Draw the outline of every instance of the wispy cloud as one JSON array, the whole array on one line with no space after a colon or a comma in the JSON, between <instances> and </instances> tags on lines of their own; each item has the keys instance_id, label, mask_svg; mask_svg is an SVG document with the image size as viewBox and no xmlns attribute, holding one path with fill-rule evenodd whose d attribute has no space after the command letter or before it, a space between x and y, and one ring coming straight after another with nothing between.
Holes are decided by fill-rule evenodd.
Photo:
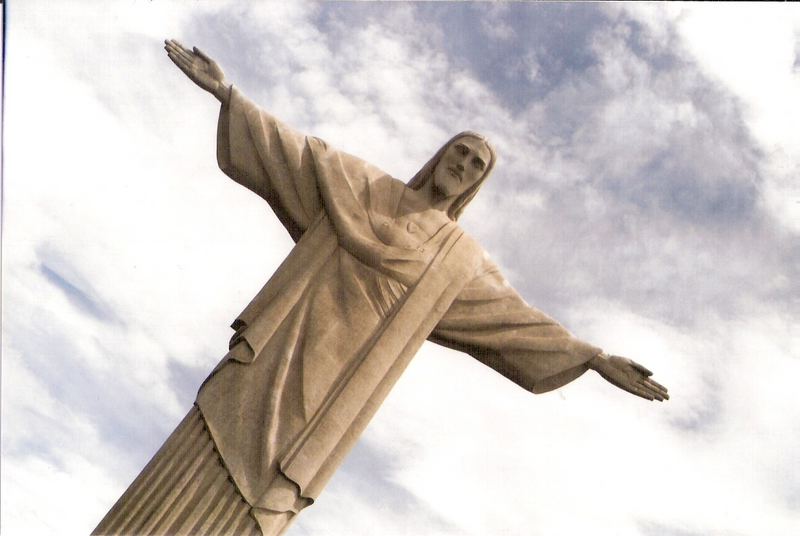
<instances>
[{"instance_id":1,"label":"wispy cloud","mask_svg":"<svg viewBox=\"0 0 800 536\"><path fill-rule=\"evenodd\" d=\"M8 534L85 534L96 523L190 405L198 384L225 351L229 323L288 253L292 243L262 201L224 178L213 161L217 104L177 73L160 48L163 37L177 37L217 58L232 82L279 117L401 177L409 177L451 133L470 127L489 134L500 151L500 164L463 220L529 302L558 318L580 337L647 364L675 395L659 406L634 401L591 374L554 393L535 398L466 356L427 345L411 366L324 495L293 527L292 533L361 534L793 534L799 494L792 476L799 416L792 381L798 374L798 239L792 177L800 158L793 133L797 8L783 8L779 17L754 6L730 8L722 19L709 11L658 5L407 3L124 3L105 5L41 1L9 6L3 248L3 520Z\"/></svg>"}]
</instances>

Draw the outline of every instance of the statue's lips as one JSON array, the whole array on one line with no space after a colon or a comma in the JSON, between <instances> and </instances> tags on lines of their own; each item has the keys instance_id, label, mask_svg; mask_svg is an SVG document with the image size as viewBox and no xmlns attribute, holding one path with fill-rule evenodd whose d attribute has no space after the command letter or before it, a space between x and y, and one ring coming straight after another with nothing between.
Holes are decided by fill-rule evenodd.
<instances>
[{"instance_id":1,"label":"statue's lips","mask_svg":"<svg viewBox=\"0 0 800 536\"><path fill-rule=\"evenodd\" d=\"M448 168L448 170L452 176L453 176L459 180L460 182L462 179L461 175L457 173L455 169L451 168Z\"/></svg>"}]
</instances>

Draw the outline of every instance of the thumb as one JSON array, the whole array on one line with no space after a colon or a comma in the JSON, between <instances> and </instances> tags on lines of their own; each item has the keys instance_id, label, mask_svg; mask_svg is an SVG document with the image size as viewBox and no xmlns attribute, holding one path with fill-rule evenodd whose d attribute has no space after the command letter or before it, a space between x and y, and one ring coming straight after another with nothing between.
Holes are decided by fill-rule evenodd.
<instances>
[{"instance_id":1,"label":"thumb","mask_svg":"<svg viewBox=\"0 0 800 536\"><path fill-rule=\"evenodd\" d=\"M641 373L645 376L648 377L652 375L653 373L645 367L640 364L633 361L630 362L634 369Z\"/></svg>"},{"instance_id":2,"label":"thumb","mask_svg":"<svg viewBox=\"0 0 800 536\"><path fill-rule=\"evenodd\" d=\"M213 61L212 59L197 47L193 47L193 50L195 54L196 54L206 61L210 63Z\"/></svg>"}]
</instances>

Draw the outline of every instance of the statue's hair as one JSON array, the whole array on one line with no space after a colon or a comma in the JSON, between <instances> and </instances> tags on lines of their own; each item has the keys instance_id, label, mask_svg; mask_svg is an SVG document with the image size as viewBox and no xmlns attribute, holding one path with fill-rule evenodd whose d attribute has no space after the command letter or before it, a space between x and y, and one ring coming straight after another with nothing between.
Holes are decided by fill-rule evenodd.
<instances>
[{"instance_id":1,"label":"statue's hair","mask_svg":"<svg viewBox=\"0 0 800 536\"><path fill-rule=\"evenodd\" d=\"M492 170L497 159L495 151L485 136L472 131L463 131L453 137L439 149L429 161L407 182L407 186L412 189L417 190L421 189L433 177L433 173L447 148L461 138L466 137L470 137L478 139L486 146L490 153L490 160L486 165L483 175L467 190L458 197L451 205L448 210L448 216L453 220L457 220L468 203L470 202Z\"/></svg>"}]
</instances>

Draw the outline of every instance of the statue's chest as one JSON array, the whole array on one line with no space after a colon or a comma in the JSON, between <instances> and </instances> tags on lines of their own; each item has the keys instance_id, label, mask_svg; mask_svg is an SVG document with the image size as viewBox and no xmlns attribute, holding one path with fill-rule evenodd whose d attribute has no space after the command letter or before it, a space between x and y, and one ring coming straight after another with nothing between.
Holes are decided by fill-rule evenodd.
<instances>
[{"instance_id":1,"label":"statue's chest","mask_svg":"<svg viewBox=\"0 0 800 536\"><path fill-rule=\"evenodd\" d=\"M373 229L376 235L381 241L390 246L423 250L426 242L441 228L441 224L433 224L421 218L414 218L413 215L395 218L380 215L373 218Z\"/></svg>"}]
</instances>

